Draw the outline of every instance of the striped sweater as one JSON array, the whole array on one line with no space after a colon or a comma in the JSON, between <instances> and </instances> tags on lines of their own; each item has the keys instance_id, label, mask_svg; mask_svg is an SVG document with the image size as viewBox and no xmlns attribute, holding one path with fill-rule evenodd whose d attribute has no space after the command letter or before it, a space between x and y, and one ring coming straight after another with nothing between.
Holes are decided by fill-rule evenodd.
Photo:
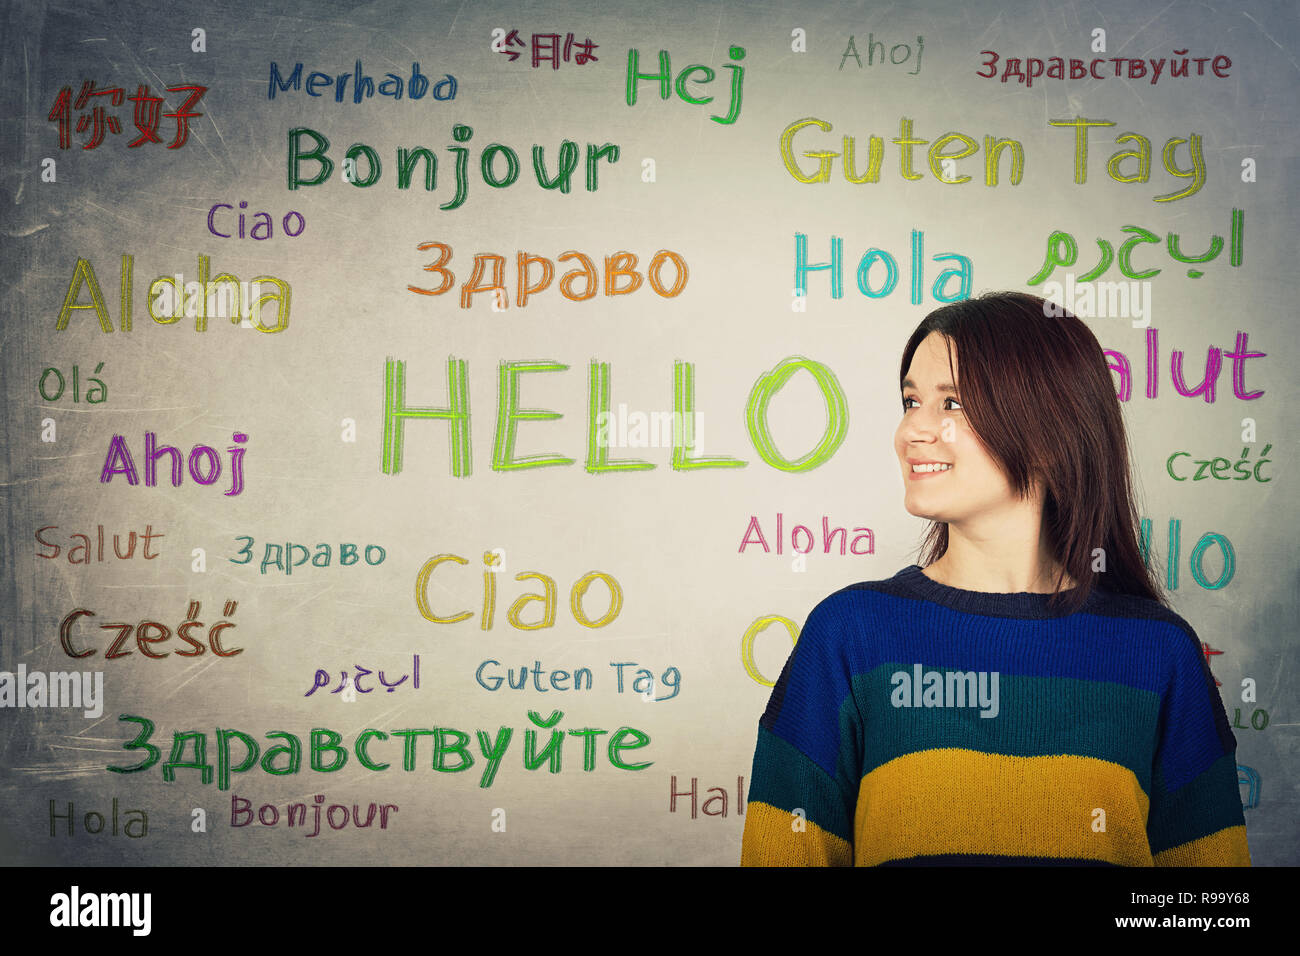
<instances>
[{"instance_id":1,"label":"striped sweater","mask_svg":"<svg viewBox=\"0 0 1300 956\"><path fill-rule=\"evenodd\" d=\"M1196 633L1180 616L1150 600L1094 589L1080 611L1066 616L1048 609L1046 594L973 592L938 584L913 564L888 580L851 585L825 599L813 609L760 720L742 845L742 865L1069 865L1250 866L1235 758L1236 744Z\"/></svg>"}]
</instances>

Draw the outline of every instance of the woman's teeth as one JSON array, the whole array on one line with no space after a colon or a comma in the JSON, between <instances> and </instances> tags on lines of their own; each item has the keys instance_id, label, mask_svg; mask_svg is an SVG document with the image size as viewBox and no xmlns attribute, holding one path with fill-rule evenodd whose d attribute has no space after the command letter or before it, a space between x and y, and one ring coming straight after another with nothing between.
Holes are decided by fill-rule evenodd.
<instances>
[{"instance_id":1,"label":"woman's teeth","mask_svg":"<svg viewBox=\"0 0 1300 956\"><path fill-rule=\"evenodd\" d=\"M927 473L950 470L953 465L949 464L934 463L936 464L927 464L913 465L912 468L913 473Z\"/></svg>"}]
</instances>

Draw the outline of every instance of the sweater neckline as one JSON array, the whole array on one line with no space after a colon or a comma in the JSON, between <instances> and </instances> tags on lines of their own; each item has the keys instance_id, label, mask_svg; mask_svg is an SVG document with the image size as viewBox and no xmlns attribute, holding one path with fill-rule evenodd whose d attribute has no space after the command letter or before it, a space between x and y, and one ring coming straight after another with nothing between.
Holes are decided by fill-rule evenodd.
<instances>
[{"instance_id":1,"label":"sweater neckline","mask_svg":"<svg viewBox=\"0 0 1300 956\"><path fill-rule=\"evenodd\" d=\"M901 570L895 578L906 590L920 598L960 612L992 616L1024 618L1048 618L1066 616L1064 611L1048 606L1052 594L1031 592L983 592L957 588L937 582L925 575L919 565L913 564ZM1079 611L1085 611L1093 607L1098 595L1095 587ZM1072 595L1078 588L1061 591L1064 597Z\"/></svg>"}]
</instances>

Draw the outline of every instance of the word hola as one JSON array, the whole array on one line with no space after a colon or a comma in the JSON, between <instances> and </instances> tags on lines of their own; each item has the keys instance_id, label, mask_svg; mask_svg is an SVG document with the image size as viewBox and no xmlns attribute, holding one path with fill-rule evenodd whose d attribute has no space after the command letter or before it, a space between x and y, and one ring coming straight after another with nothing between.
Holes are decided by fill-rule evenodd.
<instances>
[{"instance_id":1,"label":"word hola","mask_svg":"<svg viewBox=\"0 0 1300 956\"><path fill-rule=\"evenodd\" d=\"M844 296L843 261L843 238L831 236L831 257L829 262L809 263L808 258L808 243L806 234L796 233L794 281L796 296L806 296L808 292L808 274L814 272L825 271L829 273L832 299L840 299ZM878 248L871 248L864 253L857 266L856 277L857 288L862 295L874 299L887 297L895 290L899 279L898 261L888 252ZM943 253L932 256L934 262L953 261L957 263L956 268L944 270L935 279L930 290L931 296L938 302L955 302L969 298L973 279L973 266L970 258L956 253ZM912 305L921 305L924 285L924 265L923 260L924 232L913 229L911 234L910 292ZM872 274L878 264L885 272L875 287L872 283ZM956 279L959 287L950 294L945 293L946 285Z\"/></svg>"},{"instance_id":2,"label":"word hola","mask_svg":"<svg viewBox=\"0 0 1300 956\"><path fill-rule=\"evenodd\" d=\"M141 839L148 835L148 822L147 813L140 809L131 809L124 812L135 817L127 819L120 829L128 838ZM66 803L66 812L62 814L56 813L56 801L49 800L50 836L54 838L57 834L57 821L62 820L66 821L67 837L73 837L75 830L74 824L75 816L74 804L70 801ZM103 832L105 821L103 814L93 811L85 813L81 822L86 833L97 834ZM119 801L116 797L112 799L111 821L111 835L116 836L119 832Z\"/></svg>"}]
</instances>

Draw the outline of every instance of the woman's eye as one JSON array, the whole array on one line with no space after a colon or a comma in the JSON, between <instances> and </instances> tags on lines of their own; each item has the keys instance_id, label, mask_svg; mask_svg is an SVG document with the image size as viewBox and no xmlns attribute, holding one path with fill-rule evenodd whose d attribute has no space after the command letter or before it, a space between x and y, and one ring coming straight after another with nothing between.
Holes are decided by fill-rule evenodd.
<instances>
[{"instance_id":1,"label":"woman's eye","mask_svg":"<svg viewBox=\"0 0 1300 956\"><path fill-rule=\"evenodd\" d=\"M948 398L945 402L950 402L955 408L955 410L961 410L961 406L958 400L954 398Z\"/></svg>"},{"instance_id":2,"label":"woman's eye","mask_svg":"<svg viewBox=\"0 0 1300 956\"><path fill-rule=\"evenodd\" d=\"M909 403L917 401L913 396L905 396L902 401L904 410L906 410L911 407L912 407Z\"/></svg>"}]
</instances>

